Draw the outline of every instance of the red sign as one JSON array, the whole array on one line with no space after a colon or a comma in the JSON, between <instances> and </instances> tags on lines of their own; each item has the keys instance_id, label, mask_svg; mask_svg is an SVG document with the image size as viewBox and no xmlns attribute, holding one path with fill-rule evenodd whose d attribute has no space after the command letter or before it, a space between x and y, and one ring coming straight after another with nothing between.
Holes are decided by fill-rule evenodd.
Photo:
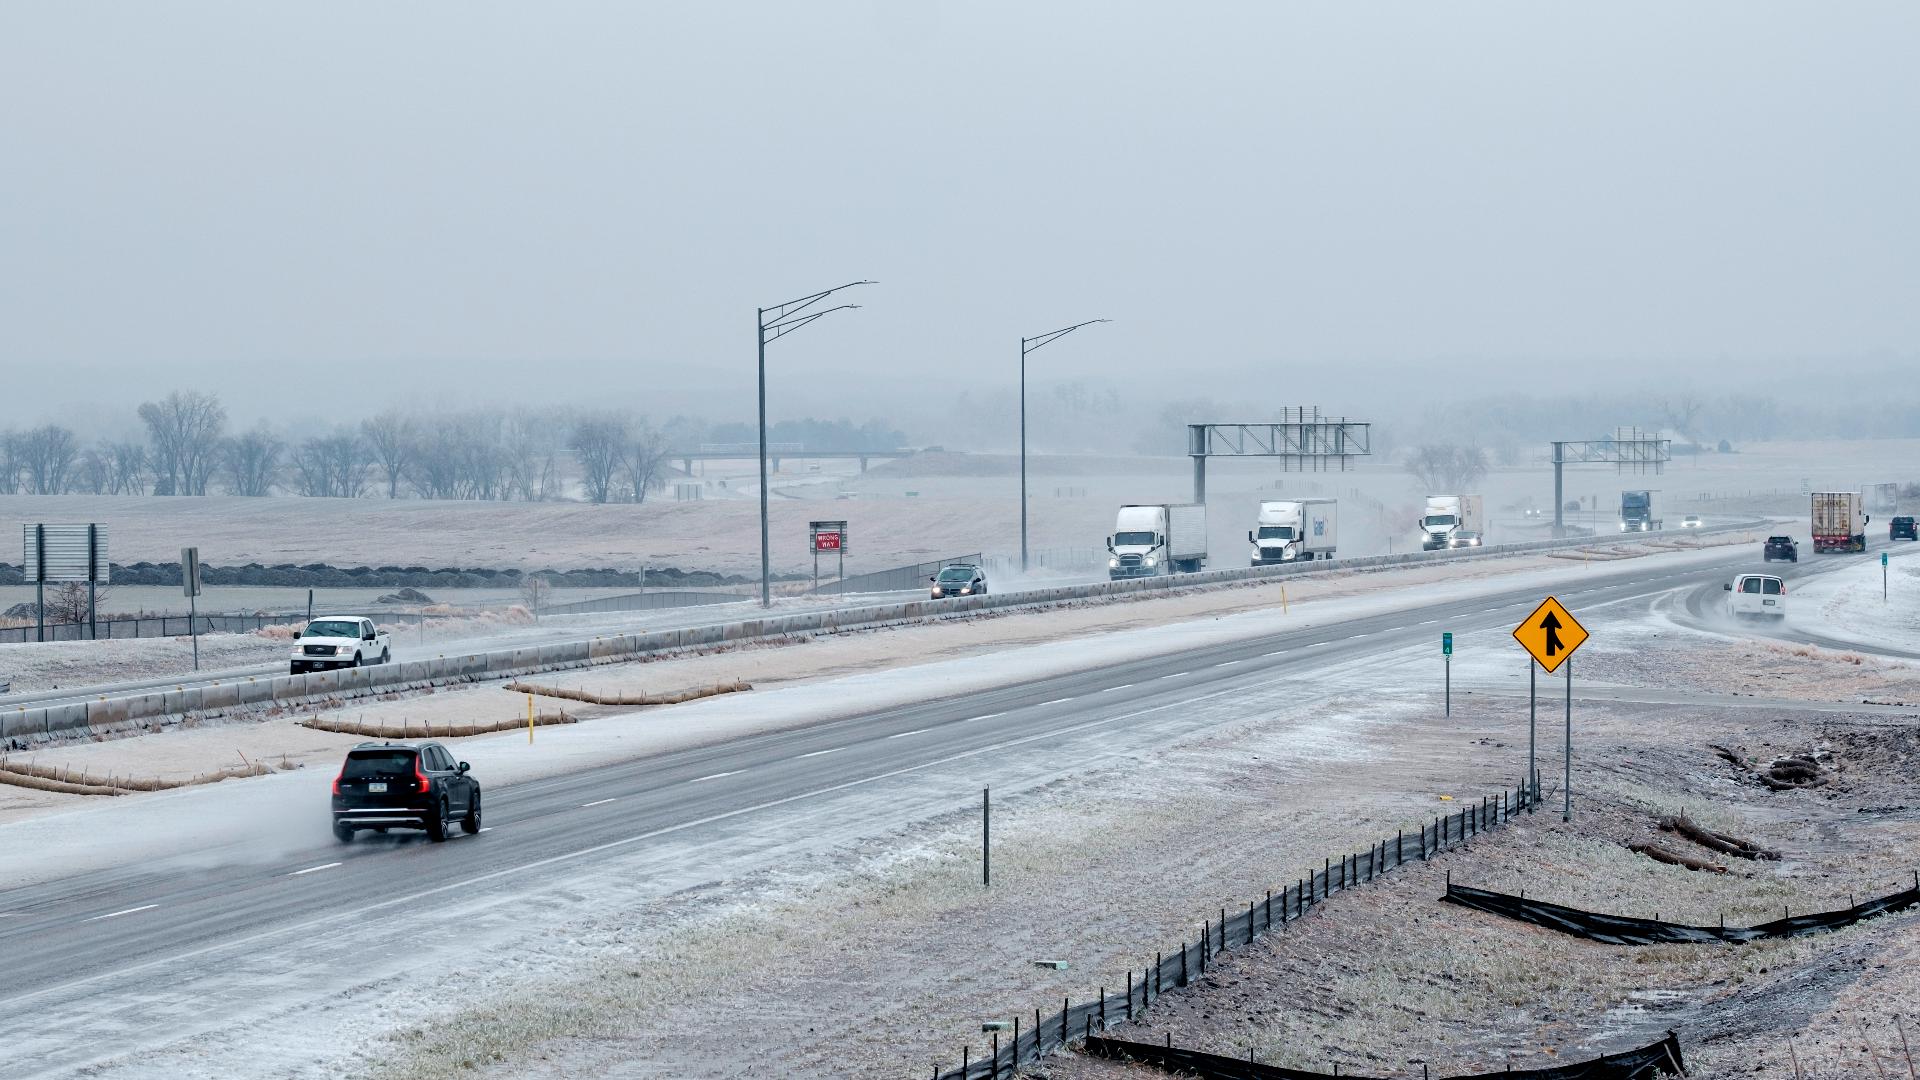
<instances>
[{"instance_id":1,"label":"red sign","mask_svg":"<svg viewBox=\"0 0 1920 1080\"><path fill-rule=\"evenodd\" d=\"M815 551L838 551L841 547L841 533L834 531L823 531L814 534L815 546Z\"/></svg>"}]
</instances>

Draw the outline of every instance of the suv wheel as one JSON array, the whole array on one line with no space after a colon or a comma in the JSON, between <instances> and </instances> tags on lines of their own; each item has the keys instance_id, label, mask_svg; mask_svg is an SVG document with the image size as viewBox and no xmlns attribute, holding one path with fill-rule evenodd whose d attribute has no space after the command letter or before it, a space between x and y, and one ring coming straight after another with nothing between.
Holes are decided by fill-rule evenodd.
<instances>
[{"instance_id":1,"label":"suv wheel","mask_svg":"<svg viewBox=\"0 0 1920 1080\"><path fill-rule=\"evenodd\" d=\"M355 830L349 825L337 822L333 826L333 834L340 843L348 843L353 840Z\"/></svg>"},{"instance_id":2,"label":"suv wheel","mask_svg":"<svg viewBox=\"0 0 1920 1080\"><path fill-rule=\"evenodd\" d=\"M481 794L477 787L472 794L470 804L467 812L460 822L462 830L469 835L478 834L482 828Z\"/></svg>"},{"instance_id":3,"label":"suv wheel","mask_svg":"<svg viewBox=\"0 0 1920 1080\"><path fill-rule=\"evenodd\" d=\"M448 806L443 797L437 802L435 810L426 823L426 833L429 839L434 842L444 842L448 837L447 826Z\"/></svg>"}]
</instances>

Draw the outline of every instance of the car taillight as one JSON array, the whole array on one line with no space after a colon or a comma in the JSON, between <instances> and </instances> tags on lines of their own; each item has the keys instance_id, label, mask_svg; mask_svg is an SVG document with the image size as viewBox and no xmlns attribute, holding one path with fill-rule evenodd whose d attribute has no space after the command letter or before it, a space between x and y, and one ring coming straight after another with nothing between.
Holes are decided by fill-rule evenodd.
<instances>
[{"instance_id":1,"label":"car taillight","mask_svg":"<svg viewBox=\"0 0 1920 1080\"><path fill-rule=\"evenodd\" d=\"M341 792L341 782L344 777L344 769L341 774L337 775L332 782L332 794L338 796Z\"/></svg>"},{"instance_id":2,"label":"car taillight","mask_svg":"<svg viewBox=\"0 0 1920 1080\"><path fill-rule=\"evenodd\" d=\"M427 791L429 787L429 779L425 773L421 770L419 760L416 756L414 775L418 786L421 791Z\"/></svg>"}]
</instances>

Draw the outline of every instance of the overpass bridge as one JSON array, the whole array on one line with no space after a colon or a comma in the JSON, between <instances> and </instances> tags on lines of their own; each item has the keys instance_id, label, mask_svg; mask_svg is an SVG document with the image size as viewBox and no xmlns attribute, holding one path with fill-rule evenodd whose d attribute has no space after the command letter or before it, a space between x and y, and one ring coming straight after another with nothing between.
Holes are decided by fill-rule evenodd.
<instances>
[{"instance_id":1,"label":"overpass bridge","mask_svg":"<svg viewBox=\"0 0 1920 1080\"><path fill-rule=\"evenodd\" d=\"M782 458L808 461L831 460L859 460L861 472L865 473L871 459L898 459L912 456L919 451L908 448L885 450L812 450L801 444L768 443L767 454L771 468L778 472ZM664 456L681 463L683 472L691 476L694 461L756 461L759 456L759 446L753 443L740 444L702 444L699 449L670 451Z\"/></svg>"}]
</instances>

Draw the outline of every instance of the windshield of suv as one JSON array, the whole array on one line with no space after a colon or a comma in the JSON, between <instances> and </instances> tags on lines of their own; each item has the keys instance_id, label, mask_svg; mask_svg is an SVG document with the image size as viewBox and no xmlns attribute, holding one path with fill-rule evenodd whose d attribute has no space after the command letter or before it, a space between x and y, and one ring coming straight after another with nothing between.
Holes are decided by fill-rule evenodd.
<instances>
[{"instance_id":1,"label":"windshield of suv","mask_svg":"<svg viewBox=\"0 0 1920 1080\"><path fill-rule=\"evenodd\" d=\"M1293 538L1293 528L1289 526L1263 526L1258 529L1257 539L1274 539L1289 540Z\"/></svg>"},{"instance_id":2,"label":"windshield of suv","mask_svg":"<svg viewBox=\"0 0 1920 1080\"><path fill-rule=\"evenodd\" d=\"M1154 544L1154 533L1150 531L1123 531L1114 534L1113 545L1151 546Z\"/></svg>"},{"instance_id":3,"label":"windshield of suv","mask_svg":"<svg viewBox=\"0 0 1920 1080\"><path fill-rule=\"evenodd\" d=\"M415 751L408 749L384 749L368 751L354 751L349 754L342 775L346 779L363 779L412 775L415 756Z\"/></svg>"},{"instance_id":4,"label":"windshield of suv","mask_svg":"<svg viewBox=\"0 0 1920 1080\"><path fill-rule=\"evenodd\" d=\"M303 633L302 637L332 637L359 638L362 630L359 623L346 620L324 620L310 623Z\"/></svg>"},{"instance_id":5,"label":"windshield of suv","mask_svg":"<svg viewBox=\"0 0 1920 1080\"><path fill-rule=\"evenodd\" d=\"M939 576L940 580L945 581L970 582L975 574L974 568L969 567L948 567L941 570Z\"/></svg>"}]
</instances>

